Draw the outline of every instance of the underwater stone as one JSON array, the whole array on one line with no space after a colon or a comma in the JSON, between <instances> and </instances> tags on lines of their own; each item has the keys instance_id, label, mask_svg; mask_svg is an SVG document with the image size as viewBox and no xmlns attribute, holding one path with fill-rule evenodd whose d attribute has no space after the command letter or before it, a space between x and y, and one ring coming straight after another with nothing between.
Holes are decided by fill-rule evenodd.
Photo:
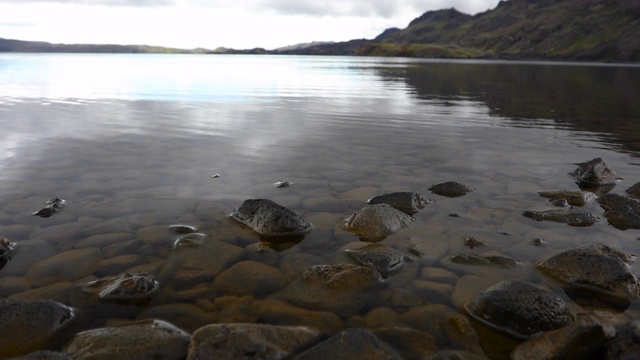
<instances>
[{"instance_id":1,"label":"underwater stone","mask_svg":"<svg viewBox=\"0 0 640 360\"><path fill-rule=\"evenodd\" d=\"M118 276L100 280L93 281L79 287L85 292L104 300L138 300L150 298L158 292L159 284L152 276L146 273L125 273Z\"/></svg>"},{"instance_id":2,"label":"underwater stone","mask_svg":"<svg viewBox=\"0 0 640 360\"><path fill-rule=\"evenodd\" d=\"M451 261L458 264L473 265L496 267L509 268L516 267L520 265L520 261L508 257L496 255L490 255L486 256L473 254L457 254L452 256L451 257Z\"/></svg>"},{"instance_id":3,"label":"underwater stone","mask_svg":"<svg viewBox=\"0 0 640 360\"><path fill-rule=\"evenodd\" d=\"M345 252L351 259L362 265L370 267L378 271L382 274L387 274L400 268L407 256L396 250L381 244L373 243L357 249L346 249Z\"/></svg>"},{"instance_id":4,"label":"underwater stone","mask_svg":"<svg viewBox=\"0 0 640 360\"><path fill-rule=\"evenodd\" d=\"M518 339L527 339L535 336L543 332L560 328L572 322L572 317L565 303L561 298L528 283L517 281L503 281L485 290L464 306L465 311L474 319L496 330L500 331Z\"/></svg>"},{"instance_id":5,"label":"underwater stone","mask_svg":"<svg viewBox=\"0 0 640 360\"><path fill-rule=\"evenodd\" d=\"M259 234L267 236L294 235L306 234L312 230L312 225L299 215L292 211L270 200L264 199L248 199L243 202L240 207L232 212L231 217L240 222L250 227Z\"/></svg>"},{"instance_id":6,"label":"underwater stone","mask_svg":"<svg viewBox=\"0 0 640 360\"><path fill-rule=\"evenodd\" d=\"M395 208L409 215L413 215L430 203L431 203L431 200L418 193L410 192L394 192L373 197L366 202L370 205L381 204L381 203L390 205Z\"/></svg>"},{"instance_id":7,"label":"underwater stone","mask_svg":"<svg viewBox=\"0 0 640 360\"><path fill-rule=\"evenodd\" d=\"M582 227L590 226L597 222L598 222L598 217L582 209L551 209L553 210L539 211L523 211L522 215L537 221L549 221L565 223L571 226Z\"/></svg>"},{"instance_id":8,"label":"underwater stone","mask_svg":"<svg viewBox=\"0 0 640 360\"><path fill-rule=\"evenodd\" d=\"M539 196L549 199L551 202L563 199L569 204L575 206L583 206L591 202L598 197L593 193L588 191L571 191L561 190L559 191L548 191L538 192Z\"/></svg>"}]
</instances>

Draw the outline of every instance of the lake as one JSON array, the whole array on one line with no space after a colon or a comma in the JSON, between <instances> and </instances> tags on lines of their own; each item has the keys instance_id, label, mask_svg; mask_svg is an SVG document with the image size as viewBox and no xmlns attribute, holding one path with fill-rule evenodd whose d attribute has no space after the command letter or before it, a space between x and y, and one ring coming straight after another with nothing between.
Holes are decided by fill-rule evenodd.
<instances>
[{"instance_id":1,"label":"lake","mask_svg":"<svg viewBox=\"0 0 640 360\"><path fill-rule=\"evenodd\" d=\"M579 227L525 218L522 211L555 208L537 192L549 190L580 190L569 174L582 162L601 157L624 179L609 192L621 194L640 179L640 66L572 63L424 60L388 58L209 55L0 54L0 235L18 244L18 252L0 268L0 296L16 299L51 299L77 308L84 315L74 331L150 318L164 319L190 332L210 322L244 322L305 326L305 316L322 314L324 337L350 327L378 328L403 324L434 336L438 349L467 349L451 340L437 338L439 324L411 325L411 318L437 306L465 317L461 305L489 286L503 280L521 280L536 284L566 300L573 315L596 312L620 324L640 317L638 301L621 311L575 303L564 293L561 286L538 272L534 262L585 243L595 242L640 255L639 230L621 230L609 225L596 201L583 207L600 218L593 226ZM408 256L401 268L385 277L382 292L351 310L336 305L302 306L281 296L308 266L355 263L344 251L367 245L344 227L345 218L364 207L370 197L393 192L417 192L431 199L412 224L379 242ZM265 239L228 216L247 199L268 198L308 219L315 228L303 238ZM147 272L159 281L159 292L145 303L119 304L83 299L76 286L126 272ZM471 320L485 355L502 359L518 343ZM452 254L504 255L521 261L516 269L454 264ZM168 228L175 224L191 225L207 236L201 248L173 249L179 235ZM431 185L454 180L476 189L464 196L451 199L429 192ZM67 201L59 212L45 218L31 215L56 196ZM273 313L274 306L293 306L303 315L284 317ZM470 236L486 245L468 248L463 240ZM414 255L407 250L418 243L427 255ZM281 189L274 184L282 179L294 183ZM546 246L536 246L533 239L544 239Z\"/></svg>"}]
</instances>

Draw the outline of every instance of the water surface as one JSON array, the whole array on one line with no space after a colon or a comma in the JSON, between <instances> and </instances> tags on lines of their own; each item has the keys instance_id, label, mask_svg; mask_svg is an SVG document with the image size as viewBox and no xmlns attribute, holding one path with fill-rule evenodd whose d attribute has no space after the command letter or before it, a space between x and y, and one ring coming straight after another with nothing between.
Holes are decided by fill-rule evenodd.
<instances>
[{"instance_id":1,"label":"water surface","mask_svg":"<svg viewBox=\"0 0 640 360\"><path fill-rule=\"evenodd\" d=\"M460 61L424 61L378 58L262 56L2 54L0 64L0 233L21 245L21 251L0 270L0 296L23 298L51 298L68 304L66 292L74 284L138 269L162 277L163 292L145 307L122 313L98 313L84 327L98 327L117 319L161 316L191 331L194 324L160 308L189 304L211 313L216 294L208 292L214 279L166 273L175 235L166 230L168 225L182 223L197 226L212 239L244 248L243 259L259 260L283 271L283 259L292 254L312 255L328 264L350 261L342 253L359 238L343 230L343 220L362 207L371 196L397 191L419 191L434 201L417 214L413 225L381 242L405 252L409 243L416 241L443 254L432 262L419 262L387 280L393 296L380 305L401 314L425 304L442 303L458 311L455 302L448 299L460 278L471 275L492 283L508 278L543 284L568 300L560 288L538 275L534 261L586 242L599 242L640 255L639 231L621 231L608 225L596 203L586 206L602 220L589 228L575 228L563 224L531 221L520 214L523 210L552 208L537 192L545 190L579 190L568 174L579 163L600 156L625 179L611 191L618 194L640 180L640 66L613 65ZM295 211L314 223L315 230L300 242L273 244L269 257L256 256L261 238L228 218L228 214L248 198L269 198ZM45 285L26 276L34 265L65 251L87 247L88 237L113 233L127 253L114 253L112 245L100 243L102 263L87 276L57 279ZM523 262L521 269L504 270L451 264L447 257L462 252L509 255ZM451 199L429 193L429 186L453 179L478 189L464 197ZM68 201L61 213L45 219L30 215L55 195ZM429 297L416 290L416 280L441 281L451 288L441 297ZM465 235L483 239L490 246L470 249L462 245ZM435 268L453 272L453 280L434 280L425 275ZM623 313L610 315L628 320L639 316L637 303ZM360 325L374 305L343 323ZM285 179L295 183L289 188L275 188L274 182ZM532 246L534 238L545 238L547 247ZM591 311L573 303L574 313Z\"/></svg>"}]
</instances>

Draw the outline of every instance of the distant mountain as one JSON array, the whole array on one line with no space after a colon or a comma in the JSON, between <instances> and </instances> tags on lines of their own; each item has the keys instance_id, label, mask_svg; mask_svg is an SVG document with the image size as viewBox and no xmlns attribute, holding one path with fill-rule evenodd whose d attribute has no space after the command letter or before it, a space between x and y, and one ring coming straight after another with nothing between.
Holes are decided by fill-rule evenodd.
<instances>
[{"instance_id":1,"label":"distant mountain","mask_svg":"<svg viewBox=\"0 0 640 360\"><path fill-rule=\"evenodd\" d=\"M391 28L345 55L403 56L416 57L534 59L559 60L581 60L631 62L640 61L640 0L509 0L500 2L496 8L473 16L461 13L454 9L450 9L428 12L415 19L404 29ZM309 54L329 52L327 48L310 47L304 51ZM344 49L344 43L338 43L331 46Z\"/></svg>"},{"instance_id":2,"label":"distant mountain","mask_svg":"<svg viewBox=\"0 0 640 360\"><path fill-rule=\"evenodd\" d=\"M56 53L203 53L209 50L201 49L189 50L154 46L140 45L111 45L89 44L54 44L46 42L41 42L14 40L0 38L0 52L24 52L33 53L37 52Z\"/></svg>"},{"instance_id":3,"label":"distant mountain","mask_svg":"<svg viewBox=\"0 0 640 360\"><path fill-rule=\"evenodd\" d=\"M261 48L238 50L228 48L187 50L139 45L72 45L0 39L0 52L95 52L118 53L202 53L225 54L277 54L393 56L436 58L463 58L573 60L625 62L640 62L640 0L502 0L495 9L471 16L452 9L430 11L413 20L405 29L389 28L372 40L362 39L336 43L318 42L294 45L270 51Z\"/></svg>"}]
</instances>

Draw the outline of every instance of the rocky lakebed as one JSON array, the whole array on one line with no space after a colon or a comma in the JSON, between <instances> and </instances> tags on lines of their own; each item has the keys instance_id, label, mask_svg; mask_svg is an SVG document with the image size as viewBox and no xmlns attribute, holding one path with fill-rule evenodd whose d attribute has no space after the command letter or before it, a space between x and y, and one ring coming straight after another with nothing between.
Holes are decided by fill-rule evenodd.
<instances>
[{"instance_id":1,"label":"rocky lakebed","mask_svg":"<svg viewBox=\"0 0 640 360\"><path fill-rule=\"evenodd\" d=\"M437 239L438 222L431 222L427 233L416 215L470 196L482 196L482 185L455 179L412 191L379 192L377 188L332 184L340 198L306 198L304 214L283 206L288 191L302 183L297 179L268 184L282 194L272 199L257 198L227 203L233 211L207 203L173 200L166 202L123 202L120 210L132 216L115 216L113 208L84 217L74 213L75 200L60 194L49 199L28 198L4 207L4 212L19 212L46 221L59 219L53 226L13 223L0 226L0 358L27 359L421 359L640 359L640 281L634 270L635 255L599 239L566 240L564 228L585 228L606 222L610 232L640 229L640 183L627 188L623 194L610 192L622 178L599 157L565 170L575 181L575 188L533 192L541 207L518 210L519 221L512 229L540 222L557 224L553 228L516 235L508 231L481 230L473 213L445 206L428 215L443 224L458 223L451 239ZM158 206L168 206L181 215L178 222L152 215ZM335 246L336 239L343 240L331 254L315 249ZM212 176L212 182L225 178L223 173ZM503 238L514 244L508 248L502 246ZM343 217L345 206L354 211Z\"/></svg>"}]
</instances>

